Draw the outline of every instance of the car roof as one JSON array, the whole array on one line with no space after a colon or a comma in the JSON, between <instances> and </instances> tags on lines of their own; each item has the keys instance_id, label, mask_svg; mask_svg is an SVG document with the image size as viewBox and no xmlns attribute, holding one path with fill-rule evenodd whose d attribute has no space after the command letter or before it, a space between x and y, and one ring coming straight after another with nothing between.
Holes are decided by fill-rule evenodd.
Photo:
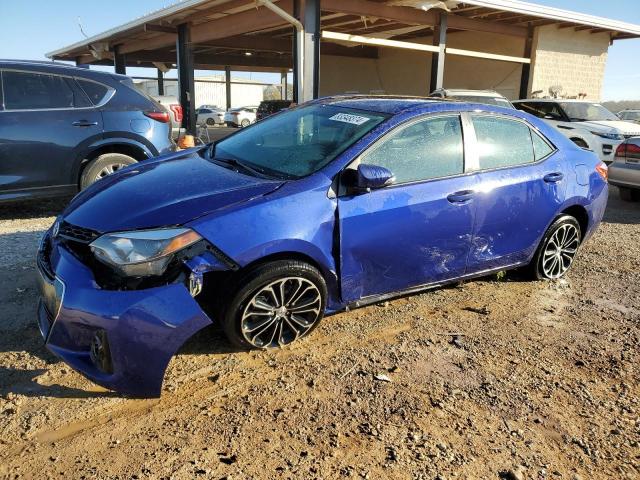
<instances>
[{"instance_id":1,"label":"car roof","mask_svg":"<svg viewBox=\"0 0 640 480\"><path fill-rule=\"evenodd\" d=\"M358 109L387 114L397 114L408 109L431 104L442 103L442 100L424 97L369 95L345 95L341 96L324 97L314 102L346 108ZM450 102L454 104L460 102Z\"/></svg>"},{"instance_id":2,"label":"car roof","mask_svg":"<svg viewBox=\"0 0 640 480\"><path fill-rule=\"evenodd\" d=\"M109 77L117 81L128 79L127 75L123 75L107 72L90 69L53 61L24 60L14 59L0 59L0 68L10 68L40 71L46 70L60 74L79 76L90 78L102 78Z\"/></svg>"}]
</instances>

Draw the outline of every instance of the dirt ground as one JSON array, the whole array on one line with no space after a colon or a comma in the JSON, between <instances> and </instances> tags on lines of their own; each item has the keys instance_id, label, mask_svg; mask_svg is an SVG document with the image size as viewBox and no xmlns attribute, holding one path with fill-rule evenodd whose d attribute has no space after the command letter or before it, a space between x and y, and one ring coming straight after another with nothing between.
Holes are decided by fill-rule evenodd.
<instances>
[{"instance_id":1,"label":"dirt ground","mask_svg":"<svg viewBox=\"0 0 640 480\"><path fill-rule=\"evenodd\" d=\"M640 204L622 203L613 187L605 220L596 236L584 247L567 279L556 282L527 282L513 275L483 279L328 317L314 333L294 346L274 352L238 352L231 349L215 327L197 334L171 363L160 400L129 400L98 388L45 351L35 321L34 255L39 237L65 203L45 202L26 207L0 206L0 478L93 478L332 479L344 477L378 479L640 479Z\"/></svg>"}]
</instances>

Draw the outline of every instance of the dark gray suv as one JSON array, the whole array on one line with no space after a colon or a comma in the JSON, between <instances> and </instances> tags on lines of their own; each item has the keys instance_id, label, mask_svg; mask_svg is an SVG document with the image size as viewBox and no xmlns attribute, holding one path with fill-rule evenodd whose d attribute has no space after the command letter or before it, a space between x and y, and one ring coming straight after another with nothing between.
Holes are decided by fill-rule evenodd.
<instances>
[{"instance_id":1,"label":"dark gray suv","mask_svg":"<svg viewBox=\"0 0 640 480\"><path fill-rule=\"evenodd\" d=\"M175 147L170 135L170 117L165 108L136 89L129 77L47 62L0 60L0 201L73 194L97 180L125 166L172 151Z\"/></svg>"}]
</instances>

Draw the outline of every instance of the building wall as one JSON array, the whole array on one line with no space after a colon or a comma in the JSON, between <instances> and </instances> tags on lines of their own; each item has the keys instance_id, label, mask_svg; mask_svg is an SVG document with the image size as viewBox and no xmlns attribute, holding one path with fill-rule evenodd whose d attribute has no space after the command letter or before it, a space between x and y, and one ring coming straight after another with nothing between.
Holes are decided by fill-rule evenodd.
<instances>
[{"instance_id":1,"label":"building wall","mask_svg":"<svg viewBox=\"0 0 640 480\"><path fill-rule=\"evenodd\" d=\"M196 107L203 105L215 105L221 108L226 108L226 87L224 83L198 82L196 79L195 86L195 101ZM257 106L264 98L264 85L235 83L231 85L232 101L232 107L253 106ZM153 96L158 94L157 80L146 80L136 84L140 88L146 93ZM165 95L179 97L178 82L173 80L165 79L164 85Z\"/></svg>"},{"instance_id":2,"label":"building wall","mask_svg":"<svg viewBox=\"0 0 640 480\"><path fill-rule=\"evenodd\" d=\"M371 59L330 56L325 55L321 56L320 95L329 95L349 92L360 93L377 93L412 95L428 95L430 91L431 53L391 48L379 48L379 59ZM496 90L509 98L514 99L518 97L521 71L521 64L449 55L446 57L444 86L450 88L491 89ZM522 56L524 51L524 39L494 34L473 32L456 32L448 35L448 45L455 48L514 56ZM432 44L431 36L408 40L417 43Z\"/></svg>"},{"instance_id":3,"label":"building wall","mask_svg":"<svg viewBox=\"0 0 640 480\"><path fill-rule=\"evenodd\" d=\"M609 33L599 33L593 34L586 31L577 32L572 28L561 29L556 26L550 25L537 28L534 35L532 73L530 79L529 93L542 90L542 96L548 96L550 87L561 86L563 96L574 97L585 93L587 99L600 100L609 44Z\"/></svg>"}]
</instances>

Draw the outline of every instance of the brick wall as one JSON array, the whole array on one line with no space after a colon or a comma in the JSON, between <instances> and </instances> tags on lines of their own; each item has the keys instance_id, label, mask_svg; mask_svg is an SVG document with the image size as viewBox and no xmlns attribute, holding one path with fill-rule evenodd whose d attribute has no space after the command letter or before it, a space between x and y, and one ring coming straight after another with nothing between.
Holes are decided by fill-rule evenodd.
<instances>
[{"instance_id":1,"label":"brick wall","mask_svg":"<svg viewBox=\"0 0 640 480\"><path fill-rule=\"evenodd\" d=\"M543 96L549 95L549 87L559 85L563 87L563 95L568 96L576 96L581 93L585 93L588 99L596 101L600 100L609 43L609 33L592 34L587 31L576 32L573 28L567 28L561 29L556 26L550 25L537 28L535 33L533 45L533 60L529 88L529 93L539 90L543 90Z\"/></svg>"}]
</instances>

